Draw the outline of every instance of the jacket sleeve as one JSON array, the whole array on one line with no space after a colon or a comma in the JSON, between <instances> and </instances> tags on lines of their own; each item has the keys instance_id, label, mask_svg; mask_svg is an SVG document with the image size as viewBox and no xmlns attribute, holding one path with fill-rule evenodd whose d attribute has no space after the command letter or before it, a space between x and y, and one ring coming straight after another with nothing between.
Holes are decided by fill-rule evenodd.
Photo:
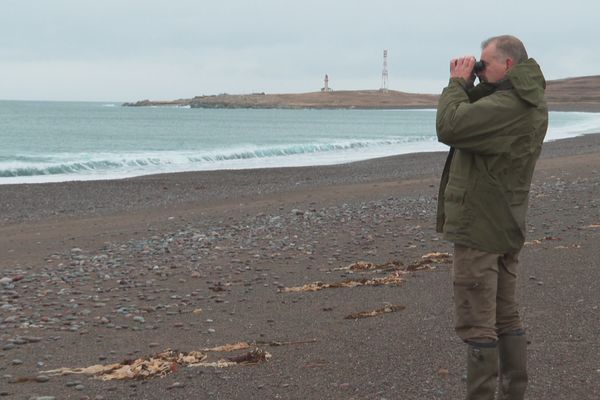
<instances>
[{"instance_id":1,"label":"jacket sleeve","mask_svg":"<svg viewBox=\"0 0 600 400\"><path fill-rule=\"evenodd\" d=\"M440 96L436 118L436 127L438 140L443 143L455 148L479 154L498 154L510 151L511 144L520 133L513 128L520 125L517 120L522 117L522 113L517 112L520 107L508 91L497 92L470 103L466 88L466 82L462 79L453 78Z\"/></svg>"}]
</instances>

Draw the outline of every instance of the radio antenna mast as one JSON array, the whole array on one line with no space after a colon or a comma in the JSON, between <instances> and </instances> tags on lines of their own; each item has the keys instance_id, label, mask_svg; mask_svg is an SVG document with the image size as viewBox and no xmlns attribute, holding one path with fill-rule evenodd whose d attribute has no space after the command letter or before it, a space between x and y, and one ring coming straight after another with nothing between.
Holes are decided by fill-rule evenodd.
<instances>
[{"instance_id":1,"label":"radio antenna mast","mask_svg":"<svg viewBox=\"0 0 600 400\"><path fill-rule=\"evenodd\" d=\"M388 51L384 49L383 56L383 60L382 81L381 87L380 91L387 92L388 88L388 76L387 61Z\"/></svg>"}]
</instances>

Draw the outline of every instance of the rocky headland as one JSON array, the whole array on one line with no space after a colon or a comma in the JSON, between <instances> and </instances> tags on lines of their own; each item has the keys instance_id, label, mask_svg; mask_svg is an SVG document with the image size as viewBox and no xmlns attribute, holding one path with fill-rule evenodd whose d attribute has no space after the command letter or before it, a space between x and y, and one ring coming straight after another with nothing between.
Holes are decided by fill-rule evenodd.
<instances>
[{"instance_id":1,"label":"rocky headland","mask_svg":"<svg viewBox=\"0 0 600 400\"><path fill-rule=\"evenodd\" d=\"M250 94L226 94L197 96L190 99L164 100L143 100L131 103L124 103L123 106L188 106L194 108L252 108L267 109L271 108L298 109L310 108L319 109L387 109L436 108L439 94L427 94L411 93L392 90L383 91L379 90L342 90L337 91L281 94L254 93ZM548 81L546 94L550 111L577 111L600 112L600 75L570 78Z\"/></svg>"}]
</instances>

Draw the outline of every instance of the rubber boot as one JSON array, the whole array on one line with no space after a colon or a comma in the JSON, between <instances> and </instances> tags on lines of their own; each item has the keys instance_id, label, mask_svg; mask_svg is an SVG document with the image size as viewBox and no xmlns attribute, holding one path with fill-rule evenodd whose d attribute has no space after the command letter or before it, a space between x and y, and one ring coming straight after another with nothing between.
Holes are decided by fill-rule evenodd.
<instances>
[{"instance_id":1,"label":"rubber boot","mask_svg":"<svg viewBox=\"0 0 600 400\"><path fill-rule=\"evenodd\" d=\"M495 344L478 345L469 343L468 347L467 366L467 400L493 400L495 396L498 372L498 350Z\"/></svg>"},{"instance_id":2,"label":"rubber boot","mask_svg":"<svg viewBox=\"0 0 600 400\"><path fill-rule=\"evenodd\" d=\"M499 355L500 383L499 400L523 400L526 389L528 379L527 370L527 340L525 335L506 335L500 336L498 347Z\"/></svg>"}]
</instances>

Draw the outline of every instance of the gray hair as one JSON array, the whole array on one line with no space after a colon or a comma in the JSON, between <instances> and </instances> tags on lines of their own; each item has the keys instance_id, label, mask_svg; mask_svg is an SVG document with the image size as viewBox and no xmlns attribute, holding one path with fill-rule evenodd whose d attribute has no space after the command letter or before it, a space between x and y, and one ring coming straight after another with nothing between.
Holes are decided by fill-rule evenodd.
<instances>
[{"instance_id":1,"label":"gray hair","mask_svg":"<svg viewBox=\"0 0 600 400\"><path fill-rule=\"evenodd\" d=\"M499 52L501 56L512 58L515 63L520 63L525 61L529 58L527 52L522 42L514 36L508 35L502 35L489 38L481 43L482 50L486 48L491 44L495 44L497 52Z\"/></svg>"}]
</instances>

